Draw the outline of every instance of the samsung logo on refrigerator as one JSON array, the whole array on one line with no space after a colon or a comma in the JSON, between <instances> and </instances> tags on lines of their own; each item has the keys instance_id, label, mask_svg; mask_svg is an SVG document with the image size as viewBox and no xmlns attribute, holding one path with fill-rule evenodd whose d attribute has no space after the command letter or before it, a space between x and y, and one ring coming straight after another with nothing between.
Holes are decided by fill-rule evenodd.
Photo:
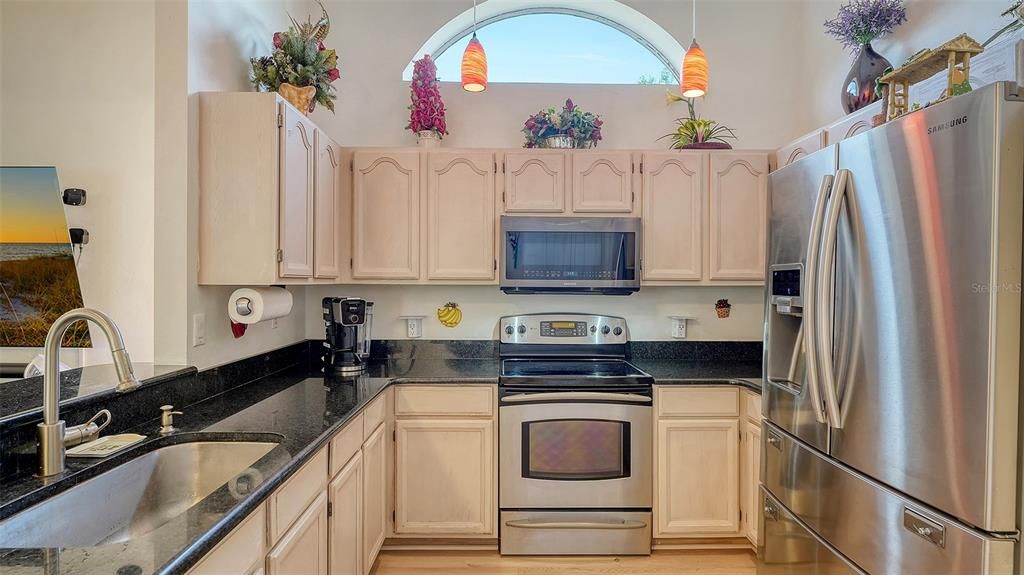
<instances>
[{"instance_id":1,"label":"samsung logo on refrigerator","mask_svg":"<svg viewBox=\"0 0 1024 575\"><path fill-rule=\"evenodd\" d=\"M955 118L946 122L929 127L927 133L930 135L941 131L968 123L968 116L963 116L961 117Z\"/></svg>"}]
</instances>

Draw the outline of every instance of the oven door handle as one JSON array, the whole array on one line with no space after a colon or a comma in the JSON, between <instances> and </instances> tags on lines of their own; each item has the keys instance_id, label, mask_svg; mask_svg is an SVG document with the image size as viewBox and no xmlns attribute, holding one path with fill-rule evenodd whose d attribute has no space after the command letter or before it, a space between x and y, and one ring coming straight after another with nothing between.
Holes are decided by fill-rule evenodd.
<instances>
[{"instance_id":1,"label":"oven door handle","mask_svg":"<svg viewBox=\"0 0 1024 575\"><path fill-rule=\"evenodd\" d=\"M506 526L512 528L549 530L580 529L598 529L621 530L642 529L648 526L646 522L633 520L609 521L602 522L592 521L557 521L535 520L526 519L524 520L512 520L504 522Z\"/></svg>"},{"instance_id":2,"label":"oven door handle","mask_svg":"<svg viewBox=\"0 0 1024 575\"><path fill-rule=\"evenodd\" d=\"M549 393L524 393L506 396L501 398L502 403L522 403L542 401L609 401L642 404L651 404L653 398L637 394L623 393L589 392L553 392Z\"/></svg>"}]
</instances>

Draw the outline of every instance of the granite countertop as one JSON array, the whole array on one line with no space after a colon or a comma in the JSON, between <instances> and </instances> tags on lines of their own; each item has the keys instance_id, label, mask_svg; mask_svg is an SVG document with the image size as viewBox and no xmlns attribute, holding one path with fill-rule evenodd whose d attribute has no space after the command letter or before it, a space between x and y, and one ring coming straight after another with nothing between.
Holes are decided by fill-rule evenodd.
<instances>
[{"instance_id":1,"label":"granite countertop","mask_svg":"<svg viewBox=\"0 0 1024 575\"><path fill-rule=\"evenodd\" d=\"M61 372L60 387L60 406L62 411L74 405L78 400L95 399L102 394L114 395L118 377L111 363L71 369ZM43 376L11 380L0 383L0 396L3 400L0 404L0 422L8 423L25 418L36 418L42 413L43 391ZM133 371L142 385L155 384L190 373L196 373L196 368L178 365L164 365L148 363L132 363Z\"/></svg>"},{"instance_id":2,"label":"granite countertop","mask_svg":"<svg viewBox=\"0 0 1024 575\"><path fill-rule=\"evenodd\" d=\"M366 374L355 379L338 379L311 374L299 367L278 373L186 407L175 423L181 431L169 437L158 437L152 419L131 430L151 437L146 442L105 460L68 459L67 481L49 485L33 476L6 483L0 497L0 520L49 498L72 484L80 483L142 454L166 445L201 439L233 441L272 441L279 444L246 471L246 482L233 482L148 534L123 542L93 547L52 549L0 549L0 573L21 575L61 573L67 575L102 573L164 574L184 572L212 548L316 452L359 411L390 384L415 383L497 383L500 359L394 359L372 362ZM741 385L760 390L760 363L641 360L632 362L655 377L655 383L676 385L711 384Z\"/></svg>"}]
</instances>

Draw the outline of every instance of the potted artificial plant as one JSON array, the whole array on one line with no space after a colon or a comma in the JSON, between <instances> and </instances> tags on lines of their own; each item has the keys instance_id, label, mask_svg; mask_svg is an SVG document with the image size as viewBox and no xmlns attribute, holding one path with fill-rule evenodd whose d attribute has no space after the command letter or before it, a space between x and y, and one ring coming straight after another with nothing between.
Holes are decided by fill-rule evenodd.
<instances>
[{"instance_id":1,"label":"potted artificial plant","mask_svg":"<svg viewBox=\"0 0 1024 575\"><path fill-rule=\"evenodd\" d=\"M335 50L326 48L323 42L330 30L329 16L321 3L322 17L315 25L309 21L301 25L291 17L292 24L287 31L275 33L273 37L274 50L271 55L251 59L252 72L251 81L256 89L277 92L291 104L308 116L313 110L318 102L333 112L336 95L332 83L340 77Z\"/></svg>"},{"instance_id":2,"label":"potted artificial plant","mask_svg":"<svg viewBox=\"0 0 1024 575\"><path fill-rule=\"evenodd\" d=\"M526 138L524 148L561 148L566 149L595 147L602 138L602 121L599 115L583 111L568 98L560 111L550 108L538 112L527 119L522 130Z\"/></svg>"},{"instance_id":3,"label":"potted artificial plant","mask_svg":"<svg viewBox=\"0 0 1024 575\"><path fill-rule=\"evenodd\" d=\"M737 138L732 130L714 120L700 118L695 112L693 100L687 99L689 117L676 119L677 127L673 132L663 136L659 139L669 138L671 149L731 149L731 145L725 140Z\"/></svg>"},{"instance_id":4,"label":"potted artificial plant","mask_svg":"<svg viewBox=\"0 0 1024 575\"><path fill-rule=\"evenodd\" d=\"M416 134L418 144L422 147L432 148L439 146L441 138L447 134L445 115L446 109L439 92L436 74L436 65L429 55L425 55L414 63L413 75L410 84L411 102L409 106L410 114L410 120L406 128Z\"/></svg>"}]
</instances>

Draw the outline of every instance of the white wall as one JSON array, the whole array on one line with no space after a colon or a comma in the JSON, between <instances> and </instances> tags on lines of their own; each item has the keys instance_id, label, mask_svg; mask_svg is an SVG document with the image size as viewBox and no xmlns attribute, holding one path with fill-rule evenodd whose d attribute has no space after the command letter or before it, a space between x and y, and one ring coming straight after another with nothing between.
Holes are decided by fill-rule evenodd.
<instances>
[{"instance_id":1,"label":"white wall","mask_svg":"<svg viewBox=\"0 0 1024 575\"><path fill-rule=\"evenodd\" d=\"M739 340L760 341L762 337L763 313L762 292L760 288L733 287L645 288L630 296L522 295L504 295L494 286L454 287L448 286L342 286L311 290L307 299L307 337L321 339L325 336L319 301L324 296L362 297L374 302L374 322L372 335L376 339L406 339L406 326L400 315L423 315L423 339L497 339L497 322L500 316L542 312L575 312L605 314L627 318L633 340L671 340L671 314L696 317L689 325L688 340ZM436 317L436 309L450 301L457 303L463 312L463 321L454 328L443 327ZM714 307L715 300L728 298L732 307L730 318L718 319Z\"/></svg>"},{"instance_id":2,"label":"white wall","mask_svg":"<svg viewBox=\"0 0 1024 575\"><path fill-rule=\"evenodd\" d=\"M911 0L907 3L909 20L892 34L873 43L874 48L895 66L902 64L907 58L923 48L932 48L962 33L966 33L981 43L1010 21L999 16L1010 4L1003 0ZM815 0L804 3L803 26L803 47L800 58L795 59L803 73L800 79L800 86L807 91L813 88L813 96L801 120L801 134L834 121L844 116L840 98L840 89L853 61L853 55L844 51L839 43L824 33L823 22L835 16L843 0Z\"/></svg>"},{"instance_id":3,"label":"white wall","mask_svg":"<svg viewBox=\"0 0 1024 575\"><path fill-rule=\"evenodd\" d=\"M294 312L276 323L266 322L250 326L243 337L234 339L226 311L228 298L234 287L206 287L197 285L198 205L198 168L197 129L198 91L247 91L252 89L248 79L250 57L266 54L272 49L272 34L288 26L288 11L304 22L307 10L304 2L226 0L190 0L188 10L188 119L189 123L188 162L188 304L187 337L190 363L201 369L230 362L291 344L305 338L305 294L303 288L292 289L294 297ZM205 314L207 344L192 348L192 317L196 314ZM238 230L238 233L260 233L256 230Z\"/></svg>"},{"instance_id":4,"label":"white wall","mask_svg":"<svg viewBox=\"0 0 1024 575\"><path fill-rule=\"evenodd\" d=\"M0 2L0 79L3 99L0 108L0 165L55 165L61 186L87 189L87 205L66 210L69 226L87 228L91 237L78 266L84 304L107 312L118 324L134 361L152 361L154 354L154 59L154 1L123 2L81 0L34 2ZM93 349L83 354L85 363L110 362L105 339L93 328Z\"/></svg>"},{"instance_id":5,"label":"white wall","mask_svg":"<svg viewBox=\"0 0 1024 575\"><path fill-rule=\"evenodd\" d=\"M326 44L339 51L341 74L336 114L318 109L313 118L344 145L411 145L415 138L403 128L408 121L409 85L401 79L402 72L425 41L440 27L471 6L466 0L383 0L325 0L325 4L332 18L332 30ZM785 55L799 52L801 36L793 31L793 23L801 21L802 3L755 0L720 0L698 4L698 37L709 58L712 72L709 96L699 106L701 113L733 127L739 136L738 148L773 148L787 137L799 135L796 121L802 114L801 92L792 89L799 67L779 66ZM523 140L520 130L526 117L540 109L561 104L570 95L582 108L601 114L605 121L603 148L660 148L666 145L656 139L672 130L672 119L686 114L685 104L665 105L665 86L629 86L524 84L490 84L483 94L468 94L457 83L443 83L441 90L448 109L449 136L445 140L446 147L520 146ZM660 0L628 0L624 2L662 26L684 46L689 45L691 32L690 4Z\"/></svg>"}]
</instances>

